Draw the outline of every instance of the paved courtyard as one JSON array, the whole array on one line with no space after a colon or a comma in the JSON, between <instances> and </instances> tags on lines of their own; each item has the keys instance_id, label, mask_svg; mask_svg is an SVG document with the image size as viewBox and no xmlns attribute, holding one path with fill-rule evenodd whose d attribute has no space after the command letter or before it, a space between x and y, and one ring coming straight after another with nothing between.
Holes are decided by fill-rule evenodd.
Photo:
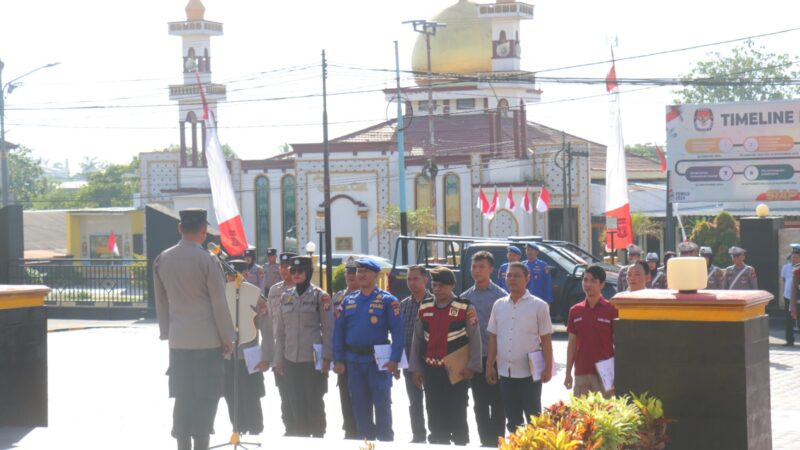
<instances>
[{"instance_id":1,"label":"paved courtyard","mask_svg":"<svg viewBox=\"0 0 800 450\"><path fill-rule=\"evenodd\" d=\"M157 340L157 328L152 322L96 322L51 320L49 337L50 427L34 429L0 429L0 448L37 449L174 449L174 440L170 439L171 400L167 398L166 368L168 352L166 343ZM773 326L770 353L770 370L772 385L772 417L774 449L796 449L800 436L800 351L780 346L782 331ZM265 416L265 432L259 436L246 436L244 440L262 443L265 448L307 448L313 442L282 438L283 430L279 414L278 396L271 374L267 374L267 395L261 400ZM340 405L333 376L329 380L329 391L325 398L328 427L324 445L330 449L359 449L360 443L342 440ZM377 449L408 448L411 435L405 391L402 379L393 388L393 407L396 441L394 445L379 443ZM562 384L566 349L565 335L559 334L553 344L560 374L543 388L543 404L548 405L569 396ZM212 444L226 442L231 430L224 401L220 402L216 423L216 435L212 437ZM468 414L472 446L478 446L477 428L471 410Z\"/></svg>"}]
</instances>

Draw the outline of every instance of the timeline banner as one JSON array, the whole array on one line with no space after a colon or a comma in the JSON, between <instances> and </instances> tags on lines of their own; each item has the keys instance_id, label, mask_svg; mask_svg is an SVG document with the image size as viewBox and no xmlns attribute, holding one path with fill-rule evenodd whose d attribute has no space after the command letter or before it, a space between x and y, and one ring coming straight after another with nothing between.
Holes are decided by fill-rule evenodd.
<instances>
[{"instance_id":1,"label":"timeline banner","mask_svg":"<svg viewBox=\"0 0 800 450\"><path fill-rule=\"evenodd\" d=\"M668 166L671 171L669 199L674 202L781 201L800 200L800 100L785 101L720 103L716 104L672 105L666 108Z\"/></svg>"}]
</instances>

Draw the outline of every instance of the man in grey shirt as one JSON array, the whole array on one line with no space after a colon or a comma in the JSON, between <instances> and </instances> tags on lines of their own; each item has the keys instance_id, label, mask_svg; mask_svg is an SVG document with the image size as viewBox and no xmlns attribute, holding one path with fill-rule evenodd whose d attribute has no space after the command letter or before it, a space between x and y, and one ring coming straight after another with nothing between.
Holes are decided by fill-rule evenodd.
<instances>
[{"instance_id":1,"label":"man in grey shirt","mask_svg":"<svg viewBox=\"0 0 800 450\"><path fill-rule=\"evenodd\" d=\"M225 278L218 260L202 247L207 235L207 211L200 209L180 210L179 231L182 237L179 243L161 253L154 261L154 281L155 301L161 340L169 340L169 396L175 398L173 417L172 437L177 438L178 450L190 450L194 439L194 449L208 449L219 400L223 393L224 371L223 356L231 356L235 331L225 295Z\"/></svg>"},{"instance_id":2,"label":"man in grey shirt","mask_svg":"<svg viewBox=\"0 0 800 450\"><path fill-rule=\"evenodd\" d=\"M487 328L492 309L497 299L504 297L509 294L491 280L491 275L494 269L494 256L488 251L479 251L472 256L471 271L475 284L461 294L461 298L469 301L475 308L480 329L482 344L482 367L485 373L488 347L488 337ZM499 384L489 385L484 377L478 376L471 379L471 387L474 404L474 411L482 446L496 446L498 437L503 437L505 433L505 417Z\"/></svg>"}]
</instances>

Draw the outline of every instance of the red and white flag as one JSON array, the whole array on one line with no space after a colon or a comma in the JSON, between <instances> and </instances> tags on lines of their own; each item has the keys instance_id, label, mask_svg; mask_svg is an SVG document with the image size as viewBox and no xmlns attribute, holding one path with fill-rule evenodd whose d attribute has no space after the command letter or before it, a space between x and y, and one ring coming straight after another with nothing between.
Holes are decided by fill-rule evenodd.
<instances>
[{"instance_id":1,"label":"red and white flag","mask_svg":"<svg viewBox=\"0 0 800 450\"><path fill-rule=\"evenodd\" d=\"M661 167L661 169L660 167L661 172L666 172L667 168L667 162L664 154L657 144L655 144L655 148L657 152L660 161Z\"/></svg>"},{"instance_id":2,"label":"red and white flag","mask_svg":"<svg viewBox=\"0 0 800 450\"><path fill-rule=\"evenodd\" d=\"M607 91L614 93L611 97L611 138L607 149L606 172L605 215L617 218L617 228L614 237L614 244L616 248L623 248L632 243L633 239L631 225L630 210L625 153L622 131L619 92L616 80L615 68L613 64L606 80ZM607 247L610 247L612 233L607 233Z\"/></svg>"},{"instance_id":3,"label":"red and white flag","mask_svg":"<svg viewBox=\"0 0 800 450\"><path fill-rule=\"evenodd\" d=\"M543 213L548 211L550 206L550 195L548 190L543 186L541 191L537 200L537 211Z\"/></svg>"},{"instance_id":4,"label":"red and white flag","mask_svg":"<svg viewBox=\"0 0 800 450\"><path fill-rule=\"evenodd\" d=\"M493 219L497 209L499 201L499 195L496 187L495 186L494 194L491 203L489 204L487 212L484 214L489 220Z\"/></svg>"},{"instance_id":5,"label":"red and white flag","mask_svg":"<svg viewBox=\"0 0 800 450\"><path fill-rule=\"evenodd\" d=\"M197 79L203 104L206 123L206 156L208 164L208 173L216 219L218 224L222 244L228 254L235 256L243 255L248 246L241 217L227 165L217 133L215 119L213 113L209 114L208 107L198 73Z\"/></svg>"},{"instance_id":6,"label":"red and white flag","mask_svg":"<svg viewBox=\"0 0 800 450\"><path fill-rule=\"evenodd\" d=\"M109 236L107 244L107 248L109 252L113 252L116 256L119 256L119 249L117 244L115 235L113 231L112 230Z\"/></svg>"},{"instance_id":7,"label":"red and white flag","mask_svg":"<svg viewBox=\"0 0 800 450\"><path fill-rule=\"evenodd\" d=\"M522 207L525 213L531 214L533 211L532 204L530 200L529 194L527 189L526 188L523 198L522 203Z\"/></svg>"},{"instance_id":8,"label":"red and white flag","mask_svg":"<svg viewBox=\"0 0 800 450\"><path fill-rule=\"evenodd\" d=\"M510 211L514 211L516 204L513 197L513 189L509 187L509 191L507 196L504 207Z\"/></svg>"},{"instance_id":9,"label":"red and white flag","mask_svg":"<svg viewBox=\"0 0 800 450\"><path fill-rule=\"evenodd\" d=\"M491 205L490 204L481 186L480 191L479 202L479 206L481 210L481 213L484 215L488 214Z\"/></svg>"}]
</instances>

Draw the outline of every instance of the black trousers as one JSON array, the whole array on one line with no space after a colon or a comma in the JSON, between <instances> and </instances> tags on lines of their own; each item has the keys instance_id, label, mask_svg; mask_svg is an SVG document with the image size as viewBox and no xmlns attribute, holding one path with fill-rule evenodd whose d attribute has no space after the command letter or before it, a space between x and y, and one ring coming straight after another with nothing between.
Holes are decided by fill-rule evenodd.
<instances>
[{"instance_id":1,"label":"black trousers","mask_svg":"<svg viewBox=\"0 0 800 450\"><path fill-rule=\"evenodd\" d=\"M415 385L413 379L413 373L404 369L405 386L409 400L409 414L412 428L413 440L417 442L426 442L427 434L425 422L424 399L424 391Z\"/></svg>"},{"instance_id":2,"label":"black trousers","mask_svg":"<svg viewBox=\"0 0 800 450\"><path fill-rule=\"evenodd\" d=\"M791 300L786 298L785 303L785 310L786 314L785 329L785 339L787 344L794 345L795 341L794 329L795 325L798 321L792 319L790 313L790 308Z\"/></svg>"},{"instance_id":3,"label":"black trousers","mask_svg":"<svg viewBox=\"0 0 800 450\"><path fill-rule=\"evenodd\" d=\"M285 385L285 377L274 373L275 384L278 389L281 403L281 416L285 429L285 435L290 436L295 435L296 431L296 428L294 420L294 415L287 391Z\"/></svg>"},{"instance_id":4,"label":"black trousers","mask_svg":"<svg viewBox=\"0 0 800 450\"><path fill-rule=\"evenodd\" d=\"M337 384L339 392L343 420L343 424L342 428L345 432L345 439L357 439L358 435L348 384L348 378L346 374L337 376Z\"/></svg>"},{"instance_id":5,"label":"black trousers","mask_svg":"<svg viewBox=\"0 0 800 450\"><path fill-rule=\"evenodd\" d=\"M483 358L483 373L479 374L475 374L471 381L471 387L474 404L473 408L482 445L489 446L497 446L498 438L505 436L505 416L501 392L499 383L492 385L488 384L483 374L486 370L486 358Z\"/></svg>"},{"instance_id":6,"label":"black trousers","mask_svg":"<svg viewBox=\"0 0 800 450\"><path fill-rule=\"evenodd\" d=\"M289 401L292 405L293 419L296 426L296 432L292 435L307 437L324 437L326 427L325 406L322 398L327 391L327 378L315 369L313 362L295 363L285 359L284 366L285 382Z\"/></svg>"},{"instance_id":7,"label":"black trousers","mask_svg":"<svg viewBox=\"0 0 800 450\"><path fill-rule=\"evenodd\" d=\"M442 368L426 366L424 370L425 384L424 389L430 432L429 443L449 445L452 441L455 445L466 445L469 441L469 433L467 419L467 412L469 381L463 380L455 384L450 383L446 370Z\"/></svg>"},{"instance_id":8,"label":"black trousers","mask_svg":"<svg viewBox=\"0 0 800 450\"><path fill-rule=\"evenodd\" d=\"M260 399L265 395L264 380L263 375L260 371L249 375L246 363L242 360L238 360L237 372L238 384L238 398L237 405L238 415L235 430L243 434L260 434L264 428L263 416ZM227 404L229 416L232 425L234 425L234 360L225 360L225 389L224 396Z\"/></svg>"},{"instance_id":9,"label":"black trousers","mask_svg":"<svg viewBox=\"0 0 800 450\"><path fill-rule=\"evenodd\" d=\"M210 434L214 434L214 420L216 416L219 400L223 393L224 373L224 366L221 348L192 350L184 349L169 349L169 368L167 372L169 379L169 396L175 399L173 414L172 436L183 442L191 436L203 440Z\"/></svg>"},{"instance_id":10,"label":"black trousers","mask_svg":"<svg viewBox=\"0 0 800 450\"><path fill-rule=\"evenodd\" d=\"M541 381L534 382L532 377L522 378L515 378L499 377L499 382L503 399L503 403L507 420L507 428L512 434L521 425L529 422L531 416L540 414L541 410L541 397L542 385Z\"/></svg>"}]
</instances>

